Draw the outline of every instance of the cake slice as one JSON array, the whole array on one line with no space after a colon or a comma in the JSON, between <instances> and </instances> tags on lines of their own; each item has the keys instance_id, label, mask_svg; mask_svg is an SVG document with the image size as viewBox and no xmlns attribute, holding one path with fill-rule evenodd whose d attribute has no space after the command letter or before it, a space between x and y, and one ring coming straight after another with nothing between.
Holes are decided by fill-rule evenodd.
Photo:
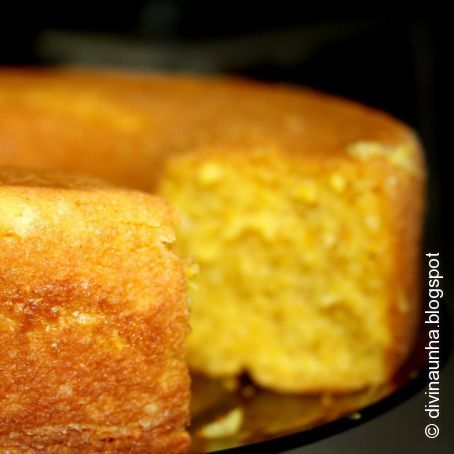
<instances>
[{"instance_id":1,"label":"cake slice","mask_svg":"<svg viewBox=\"0 0 454 454\"><path fill-rule=\"evenodd\" d=\"M157 197L133 191L122 190L88 178L7 168L0 170L0 450L63 452L129 452L178 453L188 451L189 437L185 430L188 421L189 381L185 358L184 342L188 331L188 316L183 263L172 251L171 244L174 240L174 216L167 204Z\"/></svg>"}]
</instances>

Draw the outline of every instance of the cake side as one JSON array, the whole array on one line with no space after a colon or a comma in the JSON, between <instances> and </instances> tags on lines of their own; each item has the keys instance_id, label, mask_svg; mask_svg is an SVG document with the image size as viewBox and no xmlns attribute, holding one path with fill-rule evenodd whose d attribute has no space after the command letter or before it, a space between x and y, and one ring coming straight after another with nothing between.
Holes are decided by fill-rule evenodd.
<instances>
[{"instance_id":1,"label":"cake side","mask_svg":"<svg viewBox=\"0 0 454 454\"><path fill-rule=\"evenodd\" d=\"M0 448L62 450L77 452L186 452L190 438L185 430L189 416L189 385L184 342L189 329L183 264L169 247L174 239L174 217L167 205L157 197L136 192L117 189L83 178L9 169L0 171L0 332Z\"/></svg>"},{"instance_id":2,"label":"cake side","mask_svg":"<svg viewBox=\"0 0 454 454\"><path fill-rule=\"evenodd\" d=\"M426 212L426 173L423 150L417 136L408 131L408 139L395 148L392 152L381 144L360 142L352 145L347 151L351 158L360 162L374 175L377 187L381 187L381 198L386 207L384 220L389 236L388 250L386 253L389 277L388 281L390 300L387 317L391 332L391 340L385 360L389 378L397 371L410 352L421 320L421 302L422 292L421 269L421 251L423 224Z\"/></svg>"},{"instance_id":3,"label":"cake side","mask_svg":"<svg viewBox=\"0 0 454 454\"><path fill-rule=\"evenodd\" d=\"M416 172L400 169L400 174L396 177L390 177L392 182L389 192L389 204L391 208L389 216L393 234L392 239L392 255L395 259L392 272L393 292L396 296L394 303L390 307L389 317L391 329L394 335L389 354L389 366L391 370L396 370L410 353L416 337L421 320L422 306L423 282L421 273L423 230L423 226L426 213L426 174L421 146L416 142L416 147L418 159L415 163Z\"/></svg>"}]
</instances>

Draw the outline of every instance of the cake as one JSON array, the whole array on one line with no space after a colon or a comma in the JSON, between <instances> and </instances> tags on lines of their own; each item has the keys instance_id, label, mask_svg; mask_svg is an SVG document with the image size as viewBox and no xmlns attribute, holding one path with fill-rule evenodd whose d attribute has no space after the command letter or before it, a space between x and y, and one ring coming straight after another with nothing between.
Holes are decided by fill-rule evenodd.
<instances>
[{"instance_id":1,"label":"cake","mask_svg":"<svg viewBox=\"0 0 454 454\"><path fill-rule=\"evenodd\" d=\"M174 215L166 203L157 197L136 191L119 189L90 178L23 169L1 168L0 176L0 452L128 452L179 453L187 452L189 437L185 430L189 411L189 381L185 357L184 341L188 332L187 305L183 262L172 251Z\"/></svg>"},{"instance_id":2,"label":"cake","mask_svg":"<svg viewBox=\"0 0 454 454\"><path fill-rule=\"evenodd\" d=\"M385 382L398 370L411 348L420 312L419 281L420 234L424 207L424 163L418 139L410 129L390 116L355 103L305 89L216 77L147 75L65 69L61 70L3 70L0 76L0 163L83 172L117 184L160 194L174 206L179 216L176 247L180 255L192 258L201 269L191 291L191 334L188 340L188 359L191 369L215 377L235 377L246 372L260 386L283 392L355 391Z\"/></svg>"}]
</instances>

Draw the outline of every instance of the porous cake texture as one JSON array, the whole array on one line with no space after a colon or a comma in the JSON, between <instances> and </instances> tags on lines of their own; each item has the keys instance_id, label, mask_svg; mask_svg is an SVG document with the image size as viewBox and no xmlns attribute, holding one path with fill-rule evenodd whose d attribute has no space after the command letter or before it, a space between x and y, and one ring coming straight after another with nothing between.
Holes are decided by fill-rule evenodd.
<instances>
[{"instance_id":1,"label":"porous cake texture","mask_svg":"<svg viewBox=\"0 0 454 454\"><path fill-rule=\"evenodd\" d=\"M80 70L12 71L0 73L0 162L84 172L127 186L158 192L174 205L180 217L176 246L181 254L193 258L201 267L192 295L191 320L193 331L188 340L189 364L193 369L217 377L234 376L247 371L258 384L285 392L348 391L382 383L394 374L410 350L419 314L419 262L421 225L424 208L424 165L418 140L408 128L387 115L344 100L306 90L220 78L119 74Z\"/></svg>"},{"instance_id":2,"label":"porous cake texture","mask_svg":"<svg viewBox=\"0 0 454 454\"><path fill-rule=\"evenodd\" d=\"M202 156L185 156L173 159L162 182L161 191L184 216L179 229L179 250L184 255L192 256L200 267L191 315L192 333L189 339L190 363L194 369L215 376L236 376L246 369L258 384L282 391L338 391L355 390L383 382L392 375L408 351L418 315L418 253L414 246L419 240L420 209L418 178L406 169L380 158L363 161L363 155L312 162L274 150L263 150L247 154L220 152Z\"/></svg>"},{"instance_id":3,"label":"porous cake texture","mask_svg":"<svg viewBox=\"0 0 454 454\"><path fill-rule=\"evenodd\" d=\"M185 430L188 421L189 383L184 344L189 329L183 264L170 248L174 240L174 216L167 204L157 197L135 191L122 190L89 178L42 172L1 168L0 173L0 452L135 452L170 453L187 452L189 437Z\"/></svg>"}]
</instances>

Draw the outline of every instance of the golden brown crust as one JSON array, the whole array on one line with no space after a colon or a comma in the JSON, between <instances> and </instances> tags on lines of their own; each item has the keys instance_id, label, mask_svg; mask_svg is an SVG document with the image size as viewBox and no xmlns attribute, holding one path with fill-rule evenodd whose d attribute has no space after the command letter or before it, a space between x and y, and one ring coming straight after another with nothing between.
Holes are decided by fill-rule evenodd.
<instances>
[{"instance_id":1,"label":"golden brown crust","mask_svg":"<svg viewBox=\"0 0 454 454\"><path fill-rule=\"evenodd\" d=\"M189 434L183 430L172 430L168 431L157 429L143 433L120 437L116 434L112 436L106 435L95 439L88 430L76 430L72 428L61 429L60 436L46 437L40 430L35 434L15 433L6 437L0 436L0 449L8 454L42 452L59 454L94 453L134 453L139 454L160 453L165 454L169 453L182 454L187 453L190 442Z\"/></svg>"},{"instance_id":2,"label":"golden brown crust","mask_svg":"<svg viewBox=\"0 0 454 454\"><path fill-rule=\"evenodd\" d=\"M168 244L173 241L173 213L165 203L156 197L132 191L121 190L84 178L8 169L0 172L0 415L0 449L19 446L21 450L44 448L61 452L62 445L72 452L151 452L186 452L188 437L184 431L189 415L189 380L185 359L184 341L188 331L185 281L182 263L170 250Z\"/></svg>"},{"instance_id":3,"label":"golden brown crust","mask_svg":"<svg viewBox=\"0 0 454 454\"><path fill-rule=\"evenodd\" d=\"M388 239L388 249L382 260L387 264L387 277L389 298L387 316L391 337L388 350L384 359L387 378L392 378L409 354L414 342L421 316L421 248L423 220L425 213L425 187L426 181L424 159L420 144L415 136L409 132L408 140L399 145L408 151L405 165L399 165L382 156L372 156L367 159L367 166L363 166L366 180L374 182L375 191L380 192L385 220L383 233Z\"/></svg>"},{"instance_id":4,"label":"golden brown crust","mask_svg":"<svg viewBox=\"0 0 454 454\"><path fill-rule=\"evenodd\" d=\"M425 169L421 147L415 138L414 145L416 150L415 157L415 164L418 170L416 175L405 174L396 179L396 184L389 194L390 217L392 237L390 256L395 258L392 270L393 275L391 279L390 294L398 295L396 300L390 303L389 319L390 329L393 334L393 339L389 355L389 366L390 376L395 373L409 354L419 327L421 315L422 292L421 259L421 252L423 221L426 212L425 199Z\"/></svg>"},{"instance_id":5,"label":"golden brown crust","mask_svg":"<svg viewBox=\"0 0 454 454\"><path fill-rule=\"evenodd\" d=\"M213 78L109 73L90 70L1 70L0 75L0 158L1 164L42 166L97 175L115 183L142 189L153 189L160 174L161 164L173 153L215 149L243 152L252 149L273 147L314 160L345 157L348 146L358 141L378 142L390 147L411 141L411 134L406 127L387 115L352 102L307 90L228 78Z\"/></svg>"}]
</instances>

